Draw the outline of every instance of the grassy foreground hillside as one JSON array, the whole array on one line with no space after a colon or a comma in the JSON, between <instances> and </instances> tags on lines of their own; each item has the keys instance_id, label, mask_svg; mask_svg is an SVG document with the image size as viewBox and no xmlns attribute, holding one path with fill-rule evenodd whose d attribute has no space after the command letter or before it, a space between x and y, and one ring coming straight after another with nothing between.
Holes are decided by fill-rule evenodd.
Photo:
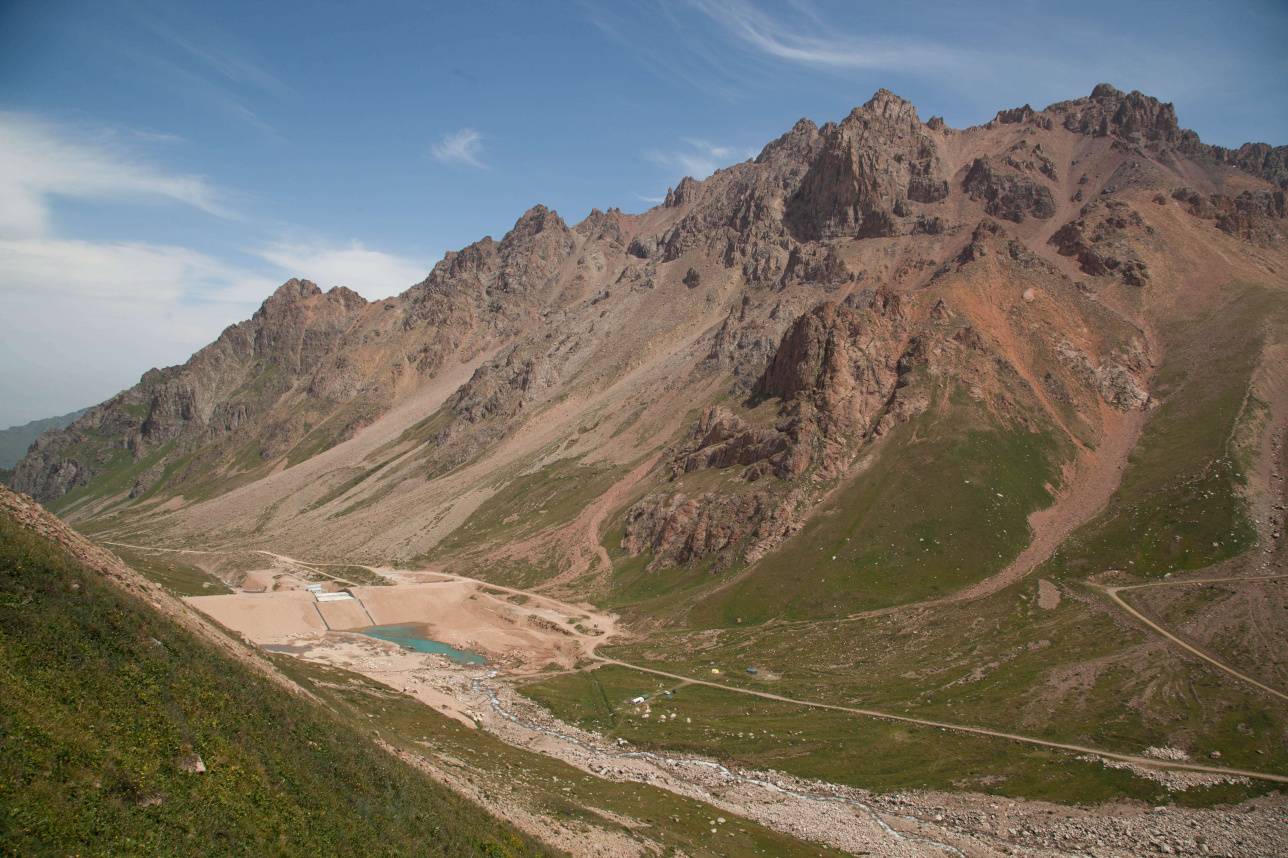
<instances>
[{"instance_id":1,"label":"grassy foreground hillside","mask_svg":"<svg viewBox=\"0 0 1288 858\"><path fill-rule=\"evenodd\" d=\"M109 585L58 546L0 512L0 845L3 854L156 854L473 855L496 856L545 854L542 847L396 760L317 705L292 694L188 632L144 602ZM198 758L206 771L189 772Z\"/></svg>"}]
</instances>

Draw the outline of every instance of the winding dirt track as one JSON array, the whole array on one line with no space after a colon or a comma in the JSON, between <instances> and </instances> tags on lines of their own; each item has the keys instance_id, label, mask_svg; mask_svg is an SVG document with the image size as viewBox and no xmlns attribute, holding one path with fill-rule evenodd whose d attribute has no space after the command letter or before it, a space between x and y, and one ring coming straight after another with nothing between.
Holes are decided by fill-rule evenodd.
<instances>
[{"instance_id":1,"label":"winding dirt track","mask_svg":"<svg viewBox=\"0 0 1288 858\"><path fill-rule=\"evenodd\" d=\"M1020 554L1005 567L991 576L942 597L853 613L827 622L847 623L981 599L994 594L1023 579L1045 562L1072 532L1093 518L1106 507L1120 483L1130 452L1134 447L1147 418L1146 411L1106 416L1108 430L1105 439L1097 450L1084 450L1080 453L1076 474L1069 488L1057 497L1051 506L1034 512L1028 518L1033 537ZM818 622L814 620L785 621L780 625L806 625Z\"/></svg>"},{"instance_id":2,"label":"winding dirt track","mask_svg":"<svg viewBox=\"0 0 1288 858\"><path fill-rule=\"evenodd\" d=\"M802 699L718 683L622 661L597 654L596 649L601 640L589 641L587 656L595 663L616 666L695 685L705 686L743 695L810 708L841 712L863 717L998 739L1078 754L1086 754L1157 769L1188 771L1254 779L1288 784L1288 775L1158 759L1122 753L987 728L912 717L882 711ZM1223 580L1257 580L1246 578L1154 583L1115 588L1110 594L1119 605L1169 639L1230 674L1286 699L1285 695L1198 651L1137 612L1115 595L1117 591L1145 587L1215 582ZM444 578L472 582L480 586L560 605L571 610L580 610L577 606L559 601L541 593L498 585L450 573L434 572ZM306 567L352 565L378 573L380 569L365 564L313 563L270 552L259 552L287 562ZM179 553L219 554L227 552L186 549L171 549L106 542L103 544ZM1100 587L1107 592L1112 588Z\"/></svg>"},{"instance_id":3,"label":"winding dirt track","mask_svg":"<svg viewBox=\"0 0 1288 858\"><path fill-rule=\"evenodd\" d=\"M1087 754L1153 768L1191 771L1232 776L1240 776L1288 784L1288 775L1167 761L1108 751L1091 747L1053 741L990 729L898 715L880 711L800 699L722 684L676 674L595 655L597 661L696 685L701 685L769 700L808 707L849 713L871 718L1000 739L1081 754Z\"/></svg>"},{"instance_id":4,"label":"winding dirt track","mask_svg":"<svg viewBox=\"0 0 1288 858\"><path fill-rule=\"evenodd\" d=\"M1222 671L1238 679L1287 702L1288 694L1264 684L1217 659L1172 633L1133 607L1117 594L1131 590L1169 586L1199 585L1213 583L1233 583L1288 578L1288 574L1196 579L1181 581L1165 581L1123 586L1112 586L1089 583L1088 585L1105 593L1117 606L1164 638Z\"/></svg>"}]
</instances>

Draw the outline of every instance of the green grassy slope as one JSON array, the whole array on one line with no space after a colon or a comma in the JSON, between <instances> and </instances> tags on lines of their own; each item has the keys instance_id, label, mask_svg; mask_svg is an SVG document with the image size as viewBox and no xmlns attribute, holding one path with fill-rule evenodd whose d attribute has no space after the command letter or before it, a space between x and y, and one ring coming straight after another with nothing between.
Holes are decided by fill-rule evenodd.
<instances>
[{"instance_id":1,"label":"green grassy slope","mask_svg":"<svg viewBox=\"0 0 1288 858\"><path fill-rule=\"evenodd\" d=\"M1140 779L1066 754L985 737L970 736L740 695L710 687L686 686L612 665L589 673L568 674L525 686L522 691L572 723L642 747L708 755L747 767L784 771L794 775L881 791L912 789L970 789L1010 796L1080 803L1103 801L1125 796L1146 800L1162 798L1163 791ZM640 718L628 701L638 694L656 695L666 689L675 689L673 698L652 696L652 718ZM766 689L785 694L776 684Z\"/></svg>"},{"instance_id":2,"label":"green grassy slope","mask_svg":"<svg viewBox=\"0 0 1288 858\"><path fill-rule=\"evenodd\" d=\"M112 550L133 569L153 581L157 582L176 595L185 596L219 595L233 592L223 581L206 571L183 560L184 554L153 552L116 545Z\"/></svg>"},{"instance_id":3,"label":"green grassy slope","mask_svg":"<svg viewBox=\"0 0 1288 858\"><path fill-rule=\"evenodd\" d=\"M984 599L865 620L777 623L719 630L675 630L656 633L646 641L602 648L603 654L679 674L791 697L1014 732L1133 754L1164 744L1185 749L1197 760L1219 750L1224 765L1275 772L1288 770L1288 751L1281 740L1288 725L1288 707L1159 641L1079 584L1065 584L1059 606L1045 609L1037 604L1038 581L1031 578ZM1084 803L1129 796L1157 804L1172 801L1198 804L1239 799L1273 787L1262 782L1170 793L1160 785L1063 755L1050 756L1006 743L905 728L792 706L774 707L775 735L745 742L736 732L761 730L743 711L749 703L768 713L760 701L714 690L681 689L674 701L695 722L692 731L621 716L623 700L654 689L654 677L616 669L548 678L524 691L567 719L645 744L698 750L754 765L831 778L867 788L967 788L1009 795Z\"/></svg>"},{"instance_id":4,"label":"green grassy slope","mask_svg":"<svg viewBox=\"0 0 1288 858\"><path fill-rule=\"evenodd\" d=\"M369 854L512 855L541 853L543 848L388 755L336 717L220 653L141 602L104 583L58 547L0 515L0 829L0 843L8 854L305 854L320 855ZM200 774L183 771L180 761L196 752L208 770Z\"/></svg>"},{"instance_id":5,"label":"green grassy slope","mask_svg":"<svg viewBox=\"0 0 1288 858\"><path fill-rule=\"evenodd\" d=\"M769 855L784 858L830 858L844 854L823 845L802 841L707 803L650 784L597 777L557 759L507 743L483 730L470 729L392 688L351 672L277 655L273 660L287 673L356 724L377 729L386 742L441 765L480 774L494 797L501 801L511 799L538 813L575 829L590 827L614 832L641 843L651 854L703 856Z\"/></svg>"},{"instance_id":6,"label":"green grassy slope","mask_svg":"<svg viewBox=\"0 0 1288 858\"><path fill-rule=\"evenodd\" d=\"M544 530L556 528L572 520L589 503L609 488L620 475L620 468L603 465L582 465L578 459L561 459L530 473L517 476L477 508L464 523L436 546L431 557L446 557L485 545L518 540Z\"/></svg>"},{"instance_id":7,"label":"green grassy slope","mask_svg":"<svg viewBox=\"0 0 1288 858\"><path fill-rule=\"evenodd\" d=\"M812 515L804 528L727 588L703 600L689 617L694 624L724 626L775 619L823 618L943 596L1001 569L1023 549L1031 536L1026 516L1052 502L1046 486L1058 484L1060 448L1050 434L1002 427L957 404L941 412L930 412L898 428L885 440L871 467L839 490Z\"/></svg>"},{"instance_id":8,"label":"green grassy slope","mask_svg":"<svg viewBox=\"0 0 1288 858\"><path fill-rule=\"evenodd\" d=\"M1178 651L1125 616L1084 583L1083 578L1117 567L1145 578L1218 564L1237 572L1255 537L1242 496L1246 456L1235 445L1247 424L1263 418L1248 388L1266 337L1283 337L1284 301L1251 286L1233 290L1228 306L1162 330L1166 352L1154 382L1155 408L1109 508L1078 531L1031 577L984 599L851 622L808 617L729 627L729 616L753 585L762 601L800 615L802 580L814 594L828 595L819 569L841 562L851 528L862 527L879 550L882 522L902 523L911 544L947 532L945 528L919 535L919 515L960 506L992 538L1012 529L984 493L967 498L963 479L997 481L997 475L962 473L960 463L937 470L907 453L913 446L893 437L898 492L863 507L863 484L881 486L881 466L875 466L774 556L777 588L752 580L723 594L724 603L699 605L693 627L658 631L645 642L603 649L603 653L687 675L708 675L709 667L722 667L721 681L796 697L1019 732L1131 753L1164 744L1185 749L1198 759L1218 751L1225 765L1282 772L1288 761L1282 738L1288 726L1288 709L1260 692ZM920 737L882 726L846 726L853 738L843 740L830 715L802 709L781 713L775 741L748 742L735 733L755 725L682 731L611 716L612 702L650 687L651 677L600 670L588 677L556 677L528 687L529 694L568 718L646 743L687 748L880 788L961 785L1008 794L1083 802L1127 795L1153 802L1216 803L1265 792L1268 784L1225 785L1170 793L1159 785L1072 760L1053 778L1029 755L999 746L983 757L968 748L944 757L936 735ZM728 720L717 711L741 712L741 698L685 691L685 702L720 725ZM970 456L969 465L1019 475L1025 456ZM1054 608L1037 605L1038 578L1056 581L1064 597ZM902 568L908 577L936 568L934 545L922 561L905 551ZM1258 660L1274 655L1223 646L1238 668L1255 671ZM895 593L925 584L889 575L887 588L853 592ZM945 556L988 556L966 543ZM1010 498L1017 487L998 488Z\"/></svg>"},{"instance_id":9,"label":"green grassy slope","mask_svg":"<svg viewBox=\"0 0 1288 858\"><path fill-rule=\"evenodd\" d=\"M1148 577L1201 568L1244 554L1256 538L1242 498L1243 468L1233 444L1240 422L1256 415L1248 388L1269 329L1288 325L1288 311L1281 296L1251 287L1210 316L1171 326L1163 331L1166 355L1153 384L1153 396L1163 403L1151 416L1131 457L1118 491L1107 510L1067 540L1042 572L1056 576L1085 576L1113 568Z\"/></svg>"}]
</instances>

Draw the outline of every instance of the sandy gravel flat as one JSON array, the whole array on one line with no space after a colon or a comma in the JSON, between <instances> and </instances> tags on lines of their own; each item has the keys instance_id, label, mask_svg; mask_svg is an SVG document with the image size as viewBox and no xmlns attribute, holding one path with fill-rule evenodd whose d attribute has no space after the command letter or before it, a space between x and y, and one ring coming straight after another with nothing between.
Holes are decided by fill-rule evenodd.
<instances>
[{"instance_id":1,"label":"sandy gravel flat","mask_svg":"<svg viewBox=\"0 0 1288 858\"><path fill-rule=\"evenodd\" d=\"M362 603L355 599L353 600L318 603L317 608L325 620L328 627L333 630L348 630L365 628L373 624L363 607Z\"/></svg>"},{"instance_id":2,"label":"sandy gravel flat","mask_svg":"<svg viewBox=\"0 0 1288 858\"><path fill-rule=\"evenodd\" d=\"M325 631L326 627L315 606L316 602L312 594L300 589L265 593L240 593L224 595L189 597L185 601L203 613L257 643L273 643L290 636Z\"/></svg>"}]
</instances>

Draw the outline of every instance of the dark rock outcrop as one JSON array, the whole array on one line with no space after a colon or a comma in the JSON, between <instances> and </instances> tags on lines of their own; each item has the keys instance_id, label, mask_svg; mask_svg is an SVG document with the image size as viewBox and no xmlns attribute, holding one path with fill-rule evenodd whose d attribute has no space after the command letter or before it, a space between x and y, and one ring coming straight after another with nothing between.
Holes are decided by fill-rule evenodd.
<instances>
[{"instance_id":1,"label":"dark rock outcrop","mask_svg":"<svg viewBox=\"0 0 1288 858\"><path fill-rule=\"evenodd\" d=\"M911 104L883 89L862 107L854 110L842 123L821 128L819 149L794 195L788 200L786 219L797 238L805 241L845 236L868 237L894 234L897 215L895 209L902 199L928 203L944 199L949 192L936 145Z\"/></svg>"},{"instance_id":2,"label":"dark rock outcrop","mask_svg":"<svg viewBox=\"0 0 1288 858\"><path fill-rule=\"evenodd\" d=\"M1010 166L999 166L985 156L974 161L963 181L963 189L975 200L984 200L986 212L996 217L1021 223L1027 214L1044 220L1055 214L1055 204L1049 187L1040 181L1029 177Z\"/></svg>"},{"instance_id":3,"label":"dark rock outcrop","mask_svg":"<svg viewBox=\"0 0 1288 858\"><path fill-rule=\"evenodd\" d=\"M1102 83L1095 87L1089 97L1053 104L1046 109L1059 116L1065 128L1078 133L1096 136L1112 136L1135 143L1162 144L1177 144L1193 136L1193 132L1180 130L1173 105L1165 103L1136 91L1125 93L1108 84Z\"/></svg>"},{"instance_id":4,"label":"dark rock outcrop","mask_svg":"<svg viewBox=\"0 0 1288 858\"><path fill-rule=\"evenodd\" d=\"M788 437L773 428L756 428L724 407L713 406L706 408L694 428L689 440L676 455L673 466L678 474L704 469L756 465L768 462L771 468L780 465L789 447ZM763 469L750 469L747 476L752 481L763 473Z\"/></svg>"},{"instance_id":5,"label":"dark rock outcrop","mask_svg":"<svg viewBox=\"0 0 1288 858\"><path fill-rule=\"evenodd\" d=\"M1063 256L1075 258L1083 272L1092 276L1115 276L1127 285L1142 287L1149 281L1149 272L1144 262L1128 240L1132 233L1139 233L1145 229L1143 218L1125 203L1114 199L1084 206L1078 218L1065 225L1052 235L1049 243Z\"/></svg>"},{"instance_id":6,"label":"dark rock outcrop","mask_svg":"<svg viewBox=\"0 0 1288 858\"><path fill-rule=\"evenodd\" d=\"M627 513L622 546L632 556L648 551L653 555L652 566L684 565L700 558L713 558L714 569L724 568L739 559L753 559L761 554L752 545L781 542L794 528L785 505L767 493L755 492L730 495L711 492L692 498L678 492L653 494L636 503Z\"/></svg>"},{"instance_id":7,"label":"dark rock outcrop","mask_svg":"<svg viewBox=\"0 0 1288 858\"><path fill-rule=\"evenodd\" d=\"M926 402L895 395L901 379L918 359L922 344L906 339L906 319L901 300L895 295L865 290L843 304L827 302L800 316L788 329L753 392L754 398L780 400L779 418L773 426L755 426L724 407L708 407L669 463L674 477L704 469L741 467L740 481L751 486L764 479L791 480L811 470L824 480L843 474L862 440L916 414ZM623 547L632 554L651 550L654 565L685 564L698 557L714 556L717 568L738 559L752 560L779 543L798 526L795 510L802 496L798 490L784 491L782 483L764 490L709 492L694 498L678 492L651 494L628 509Z\"/></svg>"},{"instance_id":8,"label":"dark rock outcrop","mask_svg":"<svg viewBox=\"0 0 1288 858\"><path fill-rule=\"evenodd\" d=\"M1173 191L1172 197L1181 202L1191 214L1197 217L1215 221L1215 225L1224 232L1254 243L1268 244L1288 234L1288 210L1284 190L1245 191L1234 197L1220 194L1202 195L1190 188L1184 187Z\"/></svg>"}]
</instances>

